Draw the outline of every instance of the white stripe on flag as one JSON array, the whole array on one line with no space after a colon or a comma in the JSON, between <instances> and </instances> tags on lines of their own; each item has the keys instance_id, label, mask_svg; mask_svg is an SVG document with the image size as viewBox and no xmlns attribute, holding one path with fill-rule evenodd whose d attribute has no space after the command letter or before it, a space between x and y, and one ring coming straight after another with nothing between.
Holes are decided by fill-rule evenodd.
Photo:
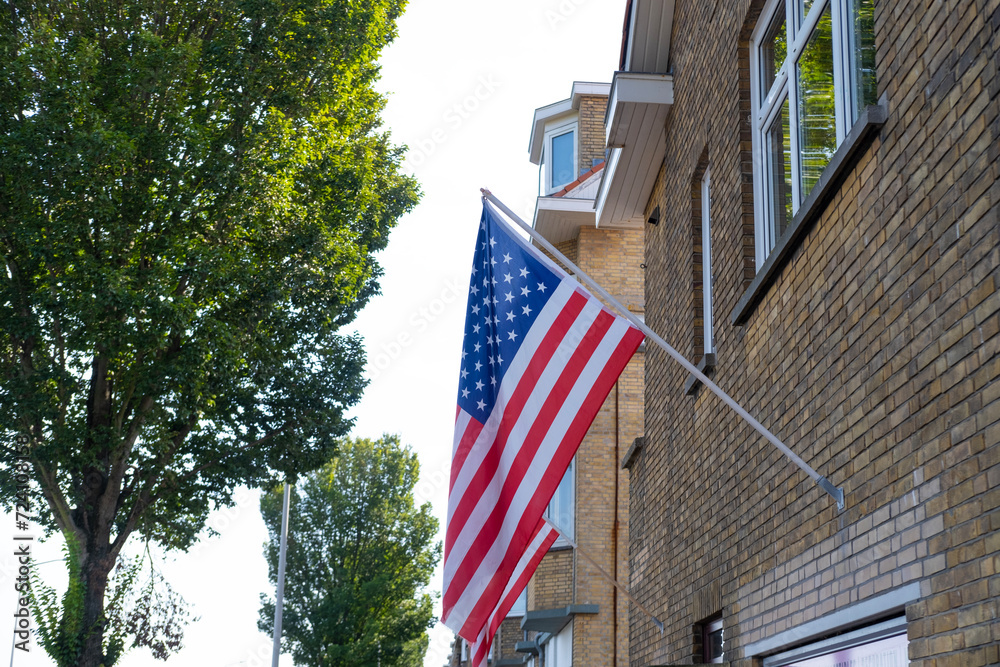
<instances>
[{"instance_id":1,"label":"white stripe on flag","mask_svg":"<svg viewBox=\"0 0 1000 667\"><path fill-rule=\"evenodd\" d=\"M490 616L470 650L470 664L476 667L485 667L494 635L503 619L525 587L527 582L541 558L558 536L558 532L546 522L529 544L520 559L500 599L500 603Z\"/></svg>"},{"instance_id":2,"label":"white stripe on flag","mask_svg":"<svg viewBox=\"0 0 1000 667\"><path fill-rule=\"evenodd\" d=\"M494 409L485 423L480 435L465 461L450 492L447 519L449 527L456 507L467 501L465 497L469 485L490 449L502 420L505 408L541 342L548 333L553 323L577 288L577 284L571 279L564 279L558 286L526 335L522 345L507 371L501 384ZM457 447L460 437L457 430L453 450Z\"/></svg>"},{"instance_id":3,"label":"white stripe on flag","mask_svg":"<svg viewBox=\"0 0 1000 667\"><path fill-rule=\"evenodd\" d=\"M449 582L482 528L490 513L497 504L503 484L514 460L521 451L521 445L565 367L568 358L560 362L554 360L546 366L528 399L505 444L496 473L479 495L468 490L468 486L486 455L494 445L506 404L498 401L494 411L481 433L463 468L463 472L457 480L452 491L453 498L461 497L461 503L475 502L475 508L455 540L450 554L446 556L444 580ZM525 361L515 369L513 364L505 376L501 393L511 394L529 363ZM600 304L588 303L578 317L575 324L589 328L600 311ZM531 352L526 343L520 350Z\"/></svg>"},{"instance_id":4,"label":"white stripe on flag","mask_svg":"<svg viewBox=\"0 0 1000 667\"><path fill-rule=\"evenodd\" d=\"M497 576L504 577L501 566L529 503L539 491L541 479L548 469L548 464L591 390L597 377L604 368L629 328L628 322L617 318L588 361L583 372L560 408L555 421L547 432L514 496L507 508L501 528L493 538L492 546L479 562L479 566L449 614L448 625L454 629L463 626L486 589ZM477 517L476 528L482 528L499 495L495 493L489 496L493 504L485 508L477 507L470 520ZM520 442L533 420L518 420L516 439L513 432L510 441ZM453 575L465 554L454 552L460 547L457 540L449 564ZM545 395L533 396L528 405L543 403ZM446 582L451 580L446 573Z\"/></svg>"}]
</instances>

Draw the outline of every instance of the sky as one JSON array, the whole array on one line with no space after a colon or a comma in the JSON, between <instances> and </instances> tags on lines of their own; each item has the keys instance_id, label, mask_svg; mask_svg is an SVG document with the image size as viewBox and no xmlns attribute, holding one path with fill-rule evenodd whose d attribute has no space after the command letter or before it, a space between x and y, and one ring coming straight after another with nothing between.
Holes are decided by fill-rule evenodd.
<instances>
[{"instance_id":1,"label":"sky","mask_svg":"<svg viewBox=\"0 0 1000 667\"><path fill-rule=\"evenodd\" d=\"M383 54L381 90L389 96L383 120L395 143L409 146L404 170L416 176L424 193L420 204L400 221L378 258L385 270L380 292L346 330L359 332L367 343L369 385L361 402L351 412L356 421L352 435L373 438L395 432L418 453L422 476L415 491L418 502L430 502L443 534L465 300L474 241L481 209L480 188L485 187L522 217L530 222L538 187L538 168L528 161L528 143L534 109L568 98L573 81L610 82L620 51L625 0L509 0L500 3L477 0L413 0L398 25L399 37ZM207 523L218 535L204 538L186 554L152 554L158 567L189 604L194 621L187 626L183 649L164 664L145 650L135 650L121 658L120 667L175 665L216 667L271 666L271 637L256 630L261 593L273 596L262 548L268 536L258 510L259 493L240 488L235 506L214 512ZM32 543L33 555L47 581L61 591L66 580L58 542ZM16 603L13 588L18 570L11 549L0 550L0 616L11 620ZM432 631L424 667L445 665L452 633L438 623ZM48 667L54 664L32 638L29 653L11 650L13 666ZM13 545L14 517L6 514L3 519ZM441 591L440 566L429 589ZM283 653L279 666L292 667L291 656Z\"/></svg>"}]
</instances>

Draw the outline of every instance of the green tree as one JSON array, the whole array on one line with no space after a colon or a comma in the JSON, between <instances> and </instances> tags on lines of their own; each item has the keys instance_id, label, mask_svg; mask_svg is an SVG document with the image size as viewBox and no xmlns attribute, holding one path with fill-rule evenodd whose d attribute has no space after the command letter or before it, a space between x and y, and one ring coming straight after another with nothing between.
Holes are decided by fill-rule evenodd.
<instances>
[{"instance_id":1,"label":"green tree","mask_svg":"<svg viewBox=\"0 0 1000 667\"><path fill-rule=\"evenodd\" d=\"M351 423L343 414L363 390L361 341L338 333L376 291L380 270L372 254L385 247L389 230L418 200L417 184L399 172L402 154L379 124L384 101L374 88L380 51L395 35L404 0L48 0L15 0L0 6L0 248L5 266L0 275L0 444L8 473L15 464L15 437L28 437L32 511L48 530L62 532L74 546L72 604L63 607L60 665L110 666L120 651L113 620L126 615L106 606L107 580L125 543L133 534L171 549L186 549L197 538L211 507L230 504L236 485L264 486L327 462ZM0 495L10 508L16 499L15 474L0 477Z\"/></svg>"},{"instance_id":2,"label":"green tree","mask_svg":"<svg viewBox=\"0 0 1000 667\"><path fill-rule=\"evenodd\" d=\"M358 439L345 441L336 457L324 467L305 476L291 495L282 631L297 664L310 667L421 666L428 642L426 631L433 622L431 596L423 592L441 555L441 543L433 543L439 524L431 514L429 502L417 508L412 494L420 472L417 457L394 436L386 436L379 440ZM283 490L278 486L261 498L261 509L271 537L266 550L272 582L276 584ZM259 629L273 634L274 601L263 596Z\"/></svg>"}]
</instances>

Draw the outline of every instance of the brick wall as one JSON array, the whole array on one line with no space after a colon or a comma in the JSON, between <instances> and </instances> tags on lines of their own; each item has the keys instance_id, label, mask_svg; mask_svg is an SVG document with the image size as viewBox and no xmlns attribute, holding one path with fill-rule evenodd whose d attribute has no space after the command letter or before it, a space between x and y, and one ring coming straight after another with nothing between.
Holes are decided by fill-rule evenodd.
<instances>
[{"instance_id":1,"label":"brick wall","mask_svg":"<svg viewBox=\"0 0 1000 667\"><path fill-rule=\"evenodd\" d=\"M522 654L516 653L515 648L517 642L521 641L523 636L523 632L520 627L520 617L512 617L504 620L501 625L495 638L494 651L494 663L507 659L521 658Z\"/></svg>"},{"instance_id":2,"label":"brick wall","mask_svg":"<svg viewBox=\"0 0 1000 667\"><path fill-rule=\"evenodd\" d=\"M571 551L565 549L548 552L540 563L527 589L527 606L528 610L563 607L573 603L573 555Z\"/></svg>"},{"instance_id":3,"label":"brick wall","mask_svg":"<svg viewBox=\"0 0 1000 667\"><path fill-rule=\"evenodd\" d=\"M888 121L848 170L820 215L742 326L730 325L730 315L752 276L752 180L745 123L748 59L742 49L761 2L677 3L672 43L675 101L669 117L666 160L648 207L661 206L661 224L645 229L646 319L664 338L694 359L692 181L705 151L712 168L717 361L715 381L809 463L847 493L843 513L814 483L703 388L684 396L686 373L652 346L646 357L645 446L631 469L630 560L633 591L668 624L664 636L640 613L631 614L631 665L696 662L692 627L722 611L729 660L750 667L743 646L913 582L920 598L905 609L911 665L927 666L1000 664L1000 391L1000 294L996 291L1000 258L1000 76L1000 0L875 3L878 88L889 109Z\"/></svg>"},{"instance_id":4,"label":"brick wall","mask_svg":"<svg viewBox=\"0 0 1000 667\"><path fill-rule=\"evenodd\" d=\"M638 352L613 388L580 446L576 458L576 541L605 571L616 574L620 581L628 581L627 555L628 541L628 473L620 468L621 459L635 438L643 434L643 352ZM628 665L628 603L586 560L571 550L559 550L546 555L528 587L528 610L546 609L575 604L597 604L600 613L577 615L573 622L573 661L580 665ZM641 230L604 230L582 227L577 238L558 245L559 249L589 275L635 313L644 310L644 294L642 270L643 234Z\"/></svg>"},{"instance_id":5,"label":"brick wall","mask_svg":"<svg viewBox=\"0 0 1000 667\"><path fill-rule=\"evenodd\" d=\"M605 160L605 137L604 118L607 105L607 96L581 96L579 112L579 129L580 133L579 150L579 170L583 172L591 168L597 160Z\"/></svg>"}]
</instances>

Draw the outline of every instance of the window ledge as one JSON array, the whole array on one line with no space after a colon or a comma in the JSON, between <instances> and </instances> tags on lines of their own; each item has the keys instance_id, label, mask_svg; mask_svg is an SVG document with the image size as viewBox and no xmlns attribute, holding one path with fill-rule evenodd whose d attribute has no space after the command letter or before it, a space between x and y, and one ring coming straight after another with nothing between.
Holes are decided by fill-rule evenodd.
<instances>
[{"instance_id":1,"label":"window ledge","mask_svg":"<svg viewBox=\"0 0 1000 667\"><path fill-rule=\"evenodd\" d=\"M629 470L635 462L640 452L645 444L645 438L641 436L634 439L633 443L627 451L621 463L621 468Z\"/></svg>"},{"instance_id":2,"label":"window ledge","mask_svg":"<svg viewBox=\"0 0 1000 667\"><path fill-rule=\"evenodd\" d=\"M734 325L744 324L775 277L799 243L808 226L823 212L831 194L842 176L855 162L854 158L859 151L885 123L888 115L886 105L882 104L867 106L822 173L820 178L765 262L734 309L731 320Z\"/></svg>"},{"instance_id":3,"label":"window ledge","mask_svg":"<svg viewBox=\"0 0 1000 667\"><path fill-rule=\"evenodd\" d=\"M714 369L716 365L716 355L713 353L705 353L702 357L696 367L698 371L704 374ZM688 378L685 384L684 389L686 395L693 395L702 384L700 380L692 374Z\"/></svg>"}]
</instances>

